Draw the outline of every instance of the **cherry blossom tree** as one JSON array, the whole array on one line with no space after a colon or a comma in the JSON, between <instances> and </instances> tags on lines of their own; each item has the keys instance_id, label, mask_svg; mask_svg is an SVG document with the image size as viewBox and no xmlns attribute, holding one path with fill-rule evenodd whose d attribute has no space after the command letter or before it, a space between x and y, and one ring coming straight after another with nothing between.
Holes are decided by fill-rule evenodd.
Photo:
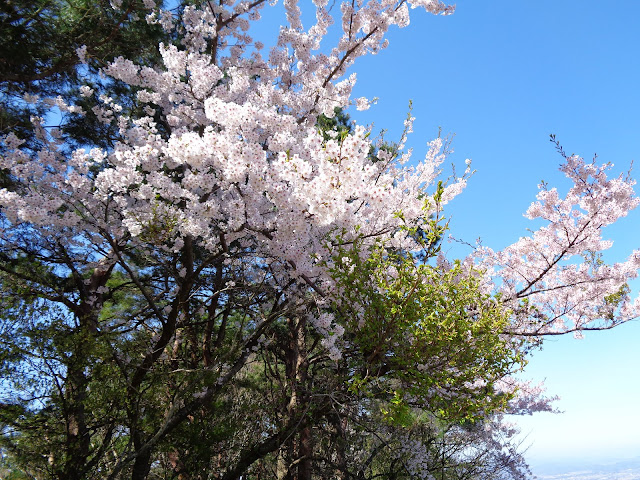
<instances>
[{"instance_id":1,"label":"cherry blossom tree","mask_svg":"<svg viewBox=\"0 0 640 480\"><path fill-rule=\"evenodd\" d=\"M548 404L509 376L522 368L529 347L545 335L608 328L639 315L640 302L630 300L626 283L638 274L640 252L619 264L603 265L597 254L611 244L601 239L602 229L638 205L631 178L607 179L606 168L569 156L562 168L574 185L565 197L545 185L527 214L548 224L499 253L483 247L461 262L445 258L438 246L444 232L443 207L463 190L471 171L444 183L440 177L447 150L443 138L433 140L424 159L414 163L406 146L413 119L407 118L403 135L393 149L371 138L368 127L322 128L319 119L334 117L336 109L368 108L369 100L351 96L356 79L351 67L358 58L384 49L388 28L408 26L410 9L419 8L433 14L451 14L454 9L436 0L345 2L338 6L314 0L315 24L304 29L300 4L285 0L286 23L269 49L249 35L266 1L186 5L179 18L147 1L146 21L167 30L167 41L158 46L162 64L142 66L120 56L82 86L83 105L69 105L61 98L24 100L55 109L77 122L79 115L101 122L117 135L108 144L70 150L58 131L45 128L42 116L31 119L41 148L36 149L12 132L4 137L0 165L10 180L1 191L0 260L6 375L11 387L1 402L6 447L28 458L39 477L74 479L91 477L143 479L160 470L172 475L232 479L264 470L276 478L312 478L320 464L346 479L351 471L342 439L355 438L354 411L380 420L379 440L366 448L396 450L398 436L426 426L421 411L450 422L492 421L494 413L548 408ZM135 95L132 109L95 85L126 84ZM406 477L428 478L434 464L415 462L400 469ZM334 45L325 45L332 27L341 31Z\"/></svg>"}]
</instances>

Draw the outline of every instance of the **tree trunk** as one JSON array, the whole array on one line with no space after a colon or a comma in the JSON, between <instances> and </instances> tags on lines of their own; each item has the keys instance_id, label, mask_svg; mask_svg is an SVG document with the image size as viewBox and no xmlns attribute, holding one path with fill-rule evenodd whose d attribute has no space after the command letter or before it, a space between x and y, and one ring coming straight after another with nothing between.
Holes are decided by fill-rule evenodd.
<instances>
[{"instance_id":1,"label":"tree trunk","mask_svg":"<svg viewBox=\"0 0 640 480\"><path fill-rule=\"evenodd\" d=\"M151 448L140 451L135 460L132 471L131 480L146 480L150 470Z\"/></svg>"},{"instance_id":2,"label":"tree trunk","mask_svg":"<svg viewBox=\"0 0 640 480\"><path fill-rule=\"evenodd\" d=\"M306 357L307 353L306 338L306 321L304 317L289 319L289 347L286 359L286 371L291 390L290 398L287 407L287 413L289 421L301 415L307 400L305 390L305 385L307 378L307 368ZM299 432L291 437L284 449L283 465L278 464L278 470L279 480L311 480L311 456L311 432L309 427L305 427ZM286 465L286 474L284 462Z\"/></svg>"},{"instance_id":3,"label":"tree trunk","mask_svg":"<svg viewBox=\"0 0 640 480\"><path fill-rule=\"evenodd\" d=\"M300 460L298 467L298 471L297 480L311 480L312 476L312 458L313 448L311 430L310 426L301 430L299 437L298 455Z\"/></svg>"},{"instance_id":4,"label":"tree trunk","mask_svg":"<svg viewBox=\"0 0 640 480\"><path fill-rule=\"evenodd\" d=\"M66 460L60 471L59 478L66 480L80 480L84 478L87 459L89 452L89 434L86 423L85 406L86 392L88 381L84 373L84 349L82 344L74 354L68 367L66 385L65 398L67 406L66 413Z\"/></svg>"}]
</instances>

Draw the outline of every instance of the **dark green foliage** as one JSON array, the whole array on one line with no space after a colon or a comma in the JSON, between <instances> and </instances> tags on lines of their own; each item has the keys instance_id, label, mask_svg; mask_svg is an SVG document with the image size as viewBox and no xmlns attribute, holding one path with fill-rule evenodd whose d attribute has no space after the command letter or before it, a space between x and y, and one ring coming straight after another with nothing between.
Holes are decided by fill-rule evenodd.
<instances>
[{"instance_id":1,"label":"dark green foliage","mask_svg":"<svg viewBox=\"0 0 640 480\"><path fill-rule=\"evenodd\" d=\"M319 130L322 134L325 141L329 139L331 134L336 135L340 138L349 133L352 133L352 126L349 115L342 109L337 106L334 110L334 117L328 117L323 114L319 115L317 119L317 125Z\"/></svg>"},{"instance_id":2,"label":"dark green foliage","mask_svg":"<svg viewBox=\"0 0 640 480\"><path fill-rule=\"evenodd\" d=\"M97 70L119 56L134 59L141 64L155 64L159 58L157 44L169 40L158 25L148 25L144 17L149 13L141 0L125 0L120 9L114 9L107 0L7 0L0 5L0 134L14 132L19 138L28 139L30 146L37 147L29 117L43 115L41 111L23 100L25 94L54 98L60 95L71 104L81 105L86 102L79 97L78 87L86 82L88 75L96 78ZM55 125L61 124L66 138L74 144L105 146L113 135L98 122L92 121L90 115L86 118L47 119ZM106 92L120 98L132 96L126 87L116 85L109 85ZM86 45L86 64L81 64L76 49Z\"/></svg>"}]
</instances>

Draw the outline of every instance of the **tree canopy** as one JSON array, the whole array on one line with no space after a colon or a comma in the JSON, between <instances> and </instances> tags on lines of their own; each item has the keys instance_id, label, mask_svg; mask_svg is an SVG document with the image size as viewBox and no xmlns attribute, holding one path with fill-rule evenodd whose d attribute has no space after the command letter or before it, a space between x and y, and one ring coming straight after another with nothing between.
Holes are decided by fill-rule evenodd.
<instances>
[{"instance_id":1,"label":"tree canopy","mask_svg":"<svg viewBox=\"0 0 640 480\"><path fill-rule=\"evenodd\" d=\"M606 246L601 230L638 205L631 178L607 178L606 168L567 155L562 169L574 185L565 197L545 185L526 215L544 220L544 226L500 252L479 246L467 259L448 259L439 247L446 230L445 205L462 191L472 170L444 182L440 169L447 156L446 139L435 138L424 161L413 163L406 145L413 118L396 144L372 138L370 129L349 121L348 107L367 108L368 99L352 99L354 61L385 47L387 29L409 25L409 5L434 14L451 14L453 8L432 0L343 3L339 12L320 0L308 5L285 1L286 22L270 49L249 35L266 1L183 3L170 12L151 2L50 2L11 2L3 6L0 69L2 116L0 215L0 366L3 387L0 402L2 467L16 478L247 479L526 478L528 471L502 415L551 408L541 392L513 379L544 336L612 327L638 316L639 302L630 300L626 282L638 274L640 254L635 251L626 262L607 266L597 256ZM300 8L315 8L315 25L303 28ZM327 46L334 21L342 31L335 44Z\"/></svg>"}]
</instances>

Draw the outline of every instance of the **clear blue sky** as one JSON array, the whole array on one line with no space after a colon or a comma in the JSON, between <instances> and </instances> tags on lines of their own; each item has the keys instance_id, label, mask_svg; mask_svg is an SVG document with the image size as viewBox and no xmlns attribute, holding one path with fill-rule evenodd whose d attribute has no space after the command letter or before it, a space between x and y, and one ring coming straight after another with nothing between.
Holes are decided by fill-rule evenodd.
<instances>
[{"instance_id":1,"label":"clear blue sky","mask_svg":"<svg viewBox=\"0 0 640 480\"><path fill-rule=\"evenodd\" d=\"M481 236L484 244L498 249L515 241L533 226L522 215L534 197L541 179L559 187L568 186L556 170L561 160L547 137L554 132L567 152L615 163L615 171L622 172L636 159L635 177L640 178L640 2L546 1L459 0L455 15L446 18L415 14L409 28L391 31L389 50L357 63L358 81L356 95L379 96L379 104L363 115L353 115L360 121L388 129L391 134L399 132L411 98L416 123L410 143L419 159L427 139L433 138L441 126L444 133L455 133L453 160L460 166L465 158L470 157L477 172L466 191L450 206L452 234L469 241ZM564 414L540 414L520 420L530 460L535 464L551 460L581 459L592 460L640 455L640 324L636 321L609 332L590 333L584 341L566 337L549 339L530 361L525 377L545 381L550 393L562 397L557 406ZM640 244L640 211L606 232L615 244L605 257L610 261L622 260Z\"/></svg>"},{"instance_id":2,"label":"clear blue sky","mask_svg":"<svg viewBox=\"0 0 640 480\"><path fill-rule=\"evenodd\" d=\"M411 99L416 120L409 143L418 159L424 154L426 143L441 131L455 134L453 159L463 170L464 158L471 158L477 172L464 192L449 208L452 235L471 242L481 236L484 244L498 249L510 244L536 226L521 216L537 194L537 184L543 179L561 188L568 186L557 170L561 159L548 139L553 132L567 151L590 159L596 152L602 162L615 162L615 171L623 172L636 159L636 178L640 177L640 1L612 2L589 0L539 1L523 0L458 0L456 13L449 17L436 17L414 10L410 27L390 31L390 47L378 55L362 59L354 65L359 77L354 96L380 97L378 104L365 113L350 112L359 123L375 123L375 130L387 129L390 140L398 137ZM634 322L608 332L589 333L584 341L566 337L549 339L530 361L525 377L546 381L549 393L561 396L557 406L564 414L540 414L520 420L529 457L534 464L550 460L582 459L586 461L640 455L640 323ZM610 261L621 261L635 248L640 248L640 211L606 232L615 245L604 257ZM265 27L277 29L279 18L265 12ZM452 255L466 254L456 246L450 246ZM632 286L637 295L638 282Z\"/></svg>"}]
</instances>

